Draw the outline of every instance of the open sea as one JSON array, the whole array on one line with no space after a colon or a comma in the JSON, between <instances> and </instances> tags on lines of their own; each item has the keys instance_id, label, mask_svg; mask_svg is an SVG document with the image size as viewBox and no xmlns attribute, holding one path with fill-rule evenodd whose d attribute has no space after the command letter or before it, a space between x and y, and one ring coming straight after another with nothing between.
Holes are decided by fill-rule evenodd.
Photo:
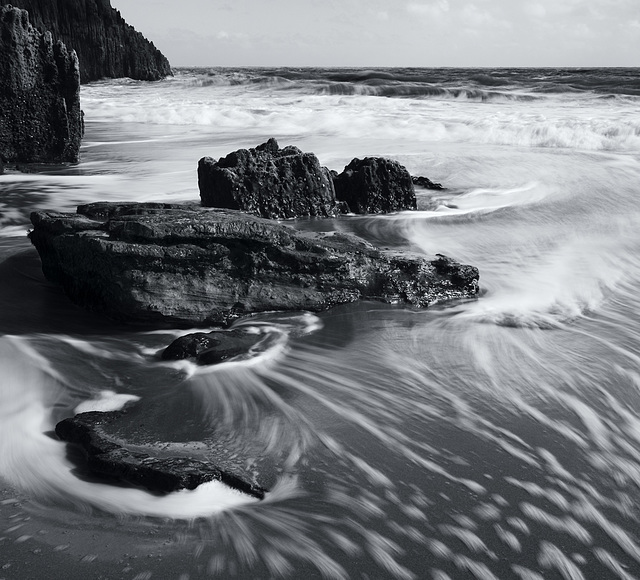
<instances>
[{"instance_id":1,"label":"open sea","mask_svg":"<svg viewBox=\"0 0 640 580\"><path fill-rule=\"evenodd\" d=\"M78 165L39 167L35 173L6 172L0 179L0 580L78 579L173 580L219 579L434 580L640 580L640 69L178 69L174 77L155 83L111 79L81 87L86 130ZM78 308L42 276L39 258L26 236L32 210L74 211L77 204L98 201L198 201L197 162L203 156L221 157L238 148L255 146L271 138L316 154L322 164L340 172L353 157L386 156L446 187L441 191L417 190L419 211L289 222L293 227L354 233L381 247L448 256L479 267L481 291L477 298L420 310L365 301L320 313L264 314L248 322L279 333L273 347L256 357L205 368L159 362L158 352L185 331L124 327ZM274 467L271 492L260 503L214 483L164 496L87 479L52 432L57 422L82 410L115 408L133 399L152 408L146 427L163 447L183 454L224 453L258 474L265 462Z\"/></svg>"}]
</instances>

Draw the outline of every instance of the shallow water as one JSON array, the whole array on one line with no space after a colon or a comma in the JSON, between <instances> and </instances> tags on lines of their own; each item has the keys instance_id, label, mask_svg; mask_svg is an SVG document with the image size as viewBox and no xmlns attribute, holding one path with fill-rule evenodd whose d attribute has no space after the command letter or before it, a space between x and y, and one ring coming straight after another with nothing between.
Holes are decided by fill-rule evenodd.
<instances>
[{"instance_id":1,"label":"shallow water","mask_svg":"<svg viewBox=\"0 0 640 580\"><path fill-rule=\"evenodd\" d=\"M1 178L0 219L0 478L0 578L66 577L71 578L342 578L640 579L640 418L639 248L640 126L631 75L596 80L584 72L561 75L486 71L446 76L440 70L383 77L380 73L308 72L186 71L165 83L102 82L82 88L87 128L80 164L27 175L10 172ZM240 146L255 146L271 137L316 153L323 164L339 171L353 156L387 155L448 188L437 192L418 191L419 212L290 223L295 227L355 232L377 245L433 255L437 251L480 268L482 293L477 298L421 311L367 302L312 315L262 315L248 322L278 337L261 356L208 369L159 362L156 353L181 332L126 328L80 310L41 276L38 257L24 235L32 209L74 210L75 204L101 200L197 201L196 163L201 156L220 157ZM260 503L213 484L164 497L86 479L52 432L57 421L79 410L123 402L128 397L143 405L149 438L165 441L172 453L206 454L208 449L268 479L273 491Z\"/></svg>"}]
</instances>

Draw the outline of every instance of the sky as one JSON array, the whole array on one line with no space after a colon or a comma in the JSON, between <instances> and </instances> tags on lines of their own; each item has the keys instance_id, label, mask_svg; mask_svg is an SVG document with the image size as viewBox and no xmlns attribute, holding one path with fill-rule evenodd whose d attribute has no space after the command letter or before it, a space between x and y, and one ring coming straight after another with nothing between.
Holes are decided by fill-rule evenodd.
<instances>
[{"instance_id":1,"label":"sky","mask_svg":"<svg viewBox=\"0 0 640 580\"><path fill-rule=\"evenodd\" d=\"M640 66L640 0L285 0L183 0L178 4L173 0L111 0L112 6L120 11L126 21L155 43L174 66L301 66L514 67L557 67Z\"/></svg>"}]
</instances>

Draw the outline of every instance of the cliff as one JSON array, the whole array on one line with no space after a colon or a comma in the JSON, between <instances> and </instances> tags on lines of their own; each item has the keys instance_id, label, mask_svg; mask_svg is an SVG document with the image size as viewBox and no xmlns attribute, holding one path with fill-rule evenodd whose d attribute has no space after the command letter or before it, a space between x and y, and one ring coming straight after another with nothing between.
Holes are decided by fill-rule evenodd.
<instances>
[{"instance_id":1,"label":"cliff","mask_svg":"<svg viewBox=\"0 0 640 580\"><path fill-rule=\"evenodd\" d=\"M41 33L30 24L27 12L10 6L0 7L0 158L9 162L76 162L83 131L83 120L80 105L80 76L77 56L60 41L54 42L50 33Z\"/></svg>"},{"instance_id":2,"label":"cliff","mask_svg":"<svg viewBox=\"0 0 640 580\"><path fill-rule=\"evenodd\" d=\"M159 50L139 32L125 22L119 11L111 7L110 0L12 0L12 4L29 12L31 23L43 31L47 30L52 33L54 40L61 40L69 50L75 50L80 63L80 77L82 83L105 78L129 77L138 80L158 80L172 74L169 62Z\"/></svg>"}]
</instances>

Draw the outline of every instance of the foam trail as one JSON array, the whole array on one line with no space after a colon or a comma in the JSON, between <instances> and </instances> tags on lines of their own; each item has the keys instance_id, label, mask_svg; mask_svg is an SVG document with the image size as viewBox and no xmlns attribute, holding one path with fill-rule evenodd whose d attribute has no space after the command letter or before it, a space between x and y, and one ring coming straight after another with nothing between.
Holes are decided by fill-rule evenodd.
<instances>
[{"instance_id":1,"label":"foam trail","mask_svg":"<svg viewBox=\"0 0 640 580\"><path fill-rule=\"evenodd\" d=\"M77 414L92 411L108 412L121 410L129 403L139 401L140 397L133 395L123 394L119 394L114 391L108 390L103 390L93 399L88 400L81 403L75 408L74 413Z\"/></svg>"},{"instance_id":2,"label":"foam trail","mask_svg":"<svg viewBox=\"0 0 640 580\"><path fill-rule=\"evenodd\" d=\"M40 499L75 504L85 509L92 508L118 514L139 515L190 520L199 517L212 515L228 509L254 503L255 499L235 491L216 481L204 484L192 491L184 490L164 496L155 496L144 491L82 481L73 474L73 467L66 458L66 444L47 435L54 427L51 415L52 398L61 392L59 379L43 359L22 341L3 336L0 340L0 366L4 376L0 392L0 476L19 489Z\"/></svg>"}]
</instances>

